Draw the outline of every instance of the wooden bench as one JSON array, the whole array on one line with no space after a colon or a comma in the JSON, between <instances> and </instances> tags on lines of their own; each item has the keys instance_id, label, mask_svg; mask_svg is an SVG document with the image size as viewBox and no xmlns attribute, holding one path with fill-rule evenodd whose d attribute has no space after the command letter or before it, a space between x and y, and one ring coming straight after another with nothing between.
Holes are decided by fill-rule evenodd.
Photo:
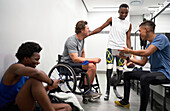
<instances>
[{"instance_id":1,"label":"wooden bench","mask_svg":"<svg viewBox=\"0 0 170 111\"><path fill-rule=\"evenodd\" d=\"M170 91L170 84L163 84L159 85L150 85L151 93L151 110L153 110L153 92L155 92L162 96L163 98L163 102L162 104L163 108L162 106L162 111L167 111L166 108L166 100L167 94L166 93L169 89Z\"/></svg>"}]
</instances>

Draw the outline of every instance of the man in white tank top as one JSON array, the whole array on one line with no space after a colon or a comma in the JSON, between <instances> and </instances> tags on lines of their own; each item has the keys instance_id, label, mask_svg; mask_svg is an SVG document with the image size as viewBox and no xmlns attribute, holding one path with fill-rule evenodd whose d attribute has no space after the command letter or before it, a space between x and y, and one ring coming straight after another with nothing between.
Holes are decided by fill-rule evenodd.
<instances>
[{"instance_id":1,"label":"man in white tank top","mask_svg":"<svg viewBox=\"0 0 170 111\"><path fill-rule=\"evenodd\" d=\"M129 8L127 4L121 4L119 7L118 14L119 12L119 17L114 18L112 17L111 17L102 25L91 32L90 31L89 36L100 32L101 31L106 27L109 25L111 25L107 47L106 57L107 65L106 78L107 76L107 84L106 95L104 99L105 100L109 100L110 88L111 74L112 76L113 68L114 58L116 58L117 71L117 75L122 75L123 68L124 62L124 60L118 57L113 53L112 54L113 49L123 49L121 48L126 47L131 48L131 42L130 38L131 28L132 27L129 21L125 20L126 16L127 17L129 10ZM112 85L114 86L114 89L116 89L116 85L121 81L114 80ZM115 74L113 77L116 76Z\"/></svg>"}]
</instances>

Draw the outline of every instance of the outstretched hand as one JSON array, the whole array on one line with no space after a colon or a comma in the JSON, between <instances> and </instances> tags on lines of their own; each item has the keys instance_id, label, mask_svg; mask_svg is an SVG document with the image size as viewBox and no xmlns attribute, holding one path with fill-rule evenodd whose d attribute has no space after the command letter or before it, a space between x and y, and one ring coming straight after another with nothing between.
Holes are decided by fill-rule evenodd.
<instances>
[{"instance_id":1,"label":"outstretched hand","mask_svg":"<svg viewBox=\"0 0 170 111\"><path fill-rule=\"evenodd\" d=\"M99 58L93 58L93 62L96 63L100 63L101 59Z\"/></svg>"},{"instance_id":2,"label":"outstretched hand","mask_svg":"<svg viewBox=\"0 0 170 111\"><path fill-rule=\"evenodd\" d=\"M124 49L119 49L117 50L121 52L119 53L122 53L129 54L129 50L131 50L131 49L124 47L122 48Z\"/></svg>"}]
</instances>

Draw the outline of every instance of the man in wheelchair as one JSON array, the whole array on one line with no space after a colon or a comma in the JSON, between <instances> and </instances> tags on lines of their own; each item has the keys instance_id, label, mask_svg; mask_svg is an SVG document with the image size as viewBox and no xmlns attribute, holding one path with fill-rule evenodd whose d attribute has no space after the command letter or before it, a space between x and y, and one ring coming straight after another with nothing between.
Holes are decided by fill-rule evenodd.
<instances>
[{"instance_id":1,"label":"man in wheelchair","mask_svg":"<svg viewBox=\"0 0 170 111\"><path fill-rule=\"evenodd\" d=\"M89 30L88 23L86 21L80 20L82 21L78 21L75 28L75 34L69 37L66 41L64 46L63 57L64 61L73 67L77 67L87 71L88 72L86 72L89 78L90 84L92 84L94 80L96 72L96 63L98 63L102 60L99 58L85 58L84 44L84 40L87 36L89 32ZM87 80L88 79L84 78L84 95L87 97L98 98L102 95L100 94L95 92L90 91L91 89L89 89ZM85 61L89 61L89 63L85 65L85 64L82 63ZM89 90L90 92L89 94Z\"/></svg>"}]
</instances>

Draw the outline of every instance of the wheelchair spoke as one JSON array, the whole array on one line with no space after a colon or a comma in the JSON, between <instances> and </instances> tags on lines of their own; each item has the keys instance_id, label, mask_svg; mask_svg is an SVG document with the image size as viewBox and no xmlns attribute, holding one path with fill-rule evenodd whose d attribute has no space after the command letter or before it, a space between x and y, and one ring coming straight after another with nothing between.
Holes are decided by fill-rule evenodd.
<instances>
[{"instance_id":1,"label":"wheelchair spoke","mask_svg":"<svg viewBox=\"0 0 170 111\"><path fill-rule=\"evenodd\" d=\"M52 79L60 79L60 83L59 87L60 87L62 91L66 92L71 91L71 92L75 90L76 86L76 82L75 82L76 80L75 75L72 69L68 66L64 64L58 64L52 68L49 74L49 77Z\"/></svg>"}]
</instances>

